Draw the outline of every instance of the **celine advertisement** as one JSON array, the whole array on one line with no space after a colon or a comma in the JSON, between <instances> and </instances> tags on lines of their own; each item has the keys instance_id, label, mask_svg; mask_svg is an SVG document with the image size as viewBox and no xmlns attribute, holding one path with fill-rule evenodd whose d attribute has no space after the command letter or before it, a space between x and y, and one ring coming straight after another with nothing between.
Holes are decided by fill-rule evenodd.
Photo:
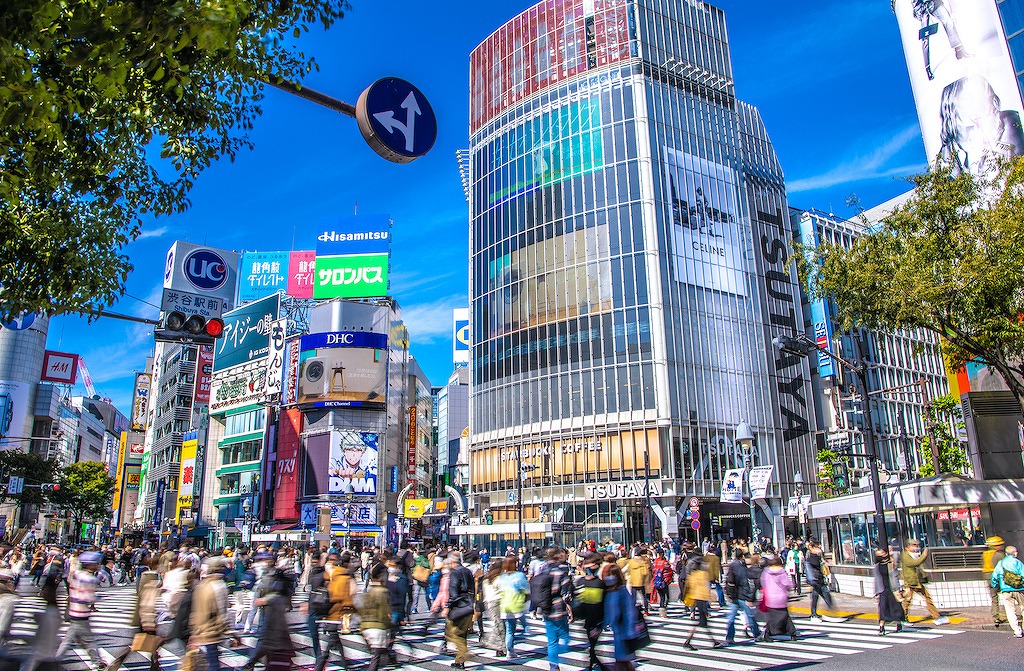
<instances>
[{"instance_id":1,"label":"celine advertisement","mask_svg":"<svg viewBox=\"0 0 1024 671\"><path fill-rule=\"evenodd\" d=\"M1024 134L1021 127L1022 101L995 0L896 0L893 4L900 30L926 151L931 162L938 157L951 163L957 173L967 171L978 177L991 177L998 159L1020 155L1024 150Z\"/></svg>"},{"instance_id":2,"label":"celine advertisement","mask_svg":"<svg viewBox=\"0 0 1024 671\"><path fill-rule=\"evenodd\" d=\"M301 407L353 407L384 408L386 395L387 371L386 350L354 347L322 347L311 350L303 351L300 356L296 401Z\"/></svg>"},{"instance_id":3,"label":"celine advertisement","mask_svg":"<svg viewBox=\"0 0 1024 671\"><path fill-rule=\"evenodd\" d=\"M678 281L688 285L745 297L747 293L737 191L737 178L734 169L670 148L665 148L666 180L671 211L671 227L675 274Z\"/></svg>"},{"instance_id":4,"label":"celine advertisement","mask_svg":"<svg viewBox=\"0 0 1024 671\"><path fill-rule=\"evenodd\" d=\"M612 310L613 297L608 224L595 227L579 230L535 243L493 260L490 268L491 286L500 287L491 305L491 337L521 329Z\"/></svg>"},{"instance_id":5,"label":"celine advertisement","mask_svg":"<svg viewBox=\"0 0 1024 671\"><path fill-rule=\"evenodd\" d=\"M333 431L330 435L330 453L328 469L328 494L352 494L358 496L375 496L377 492L377 481L380 433L349 431Z\"/></svg>"}]
</instances>

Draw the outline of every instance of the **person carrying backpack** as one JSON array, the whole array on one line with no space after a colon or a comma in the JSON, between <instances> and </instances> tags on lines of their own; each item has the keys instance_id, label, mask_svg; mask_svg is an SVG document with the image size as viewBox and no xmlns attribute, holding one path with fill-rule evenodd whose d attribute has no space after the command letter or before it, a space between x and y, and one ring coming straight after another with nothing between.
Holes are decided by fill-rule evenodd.
<instances>
[{"instance_id":1,"label":"person carrying backpack","mask_svg":"<svg viewBox=\"0 0 1024 671\"><path fill-rule=\"evenodd\" d=\"M589 643L589 663L586 671L608 671L608 667L597 658L596 648L605 626L605 613L604 598L606 587L604 580L598 575L601 557L595 553L587 553L582 560L583 575L577 577L574 584L575 594L575 602L574 613L583 618L584 628Z\"/></svg>"},{"instance_id":2,"label":"person carrying backpack","mask_svg":"<svg viewBox=\"0 0 1024 671\"><path fill-rule=\"evenodd\" d=\"M505 640L506 660L512 660L516 658L514 650L516 627L517 623L521 628L524 636L526 632L526 619L527 601L530 589L529 584L524 573L518 570L518 556L505 556L502 567L502 574L496 582L500 593L499 602L500 615L505 625Z\"/></svg>"},{"instance_id":3,"label":"person carrying backpack","mask_svg":"<svg viewBox=\"0 0 1024 671\"><path fill-rule=\"evenodd\" d=\"M564 551L557 547L552 547L547 550L547 560L530 581L531 597L534 607L538 609L544 618L547 642L549 671L559 671L560 655L568 649L570 641L569 624L574 620L571 606L572 586L569 569Z\"/></svg>"},{"instance_id":4,"label":"person carrying backpack","mask_svg":"<svg viewBox=\"0 0 1024 671\"><path fill-rule=\"evenodd\" d=\"M672 583L674 575L672 567L665 557L664 551L658 551L657 557L652 566L652 587L658 593L659 607L659 615L663 618L667 617L667 608L669 600L670 586Z\"/></svg>"},{"instance_id":5,"label":"person carrying backpack","mask_svg":"<svg viewBox=\"0 0 1024 671\"><path fill-rule=\"evenodd\" d=\"M999 588L999 597L1006 617L1016 638L1024 638L1024 629L1021 624L1019 616L1024 608L1024 565L1017 556L1018 552L1017 548L1013 546L1006 546L1004 558L995 566L991 580L992 588Z\"/></svg>"},{"instance_id":6,"label":"person carrying backpack","mask_svg":"<svg viewBox=\"0 0 1024 671\"><path fill-rule=\"evenodd\" d=\"M305 605L307 630L311 639L311 645L315 663L319 663L322 652L319 631L319 621L329 614L331 607L331 602L326 583L324 567L320 565L320 556L314 553L308 557L309 569L307 580L309 591L308 601Z\"/></svg>"}]
</instances>

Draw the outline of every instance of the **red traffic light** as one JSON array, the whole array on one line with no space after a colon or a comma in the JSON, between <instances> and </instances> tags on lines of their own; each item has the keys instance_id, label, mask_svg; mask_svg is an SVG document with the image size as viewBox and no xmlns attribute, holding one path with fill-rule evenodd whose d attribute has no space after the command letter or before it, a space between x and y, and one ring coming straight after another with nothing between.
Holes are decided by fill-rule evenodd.
<instances>
[{"instance_id":1,"label":"red traffic light","mask_svg":"<svg viewBox=\"0 0 1024 671\"><path fill-rule=\"evenodd\" d=\"M215 338L219 338L223 334L224 328L224 324L222 320L218 318L212 318L206 322L205 327L206 334Z\"/></svg>"}]
</instances>

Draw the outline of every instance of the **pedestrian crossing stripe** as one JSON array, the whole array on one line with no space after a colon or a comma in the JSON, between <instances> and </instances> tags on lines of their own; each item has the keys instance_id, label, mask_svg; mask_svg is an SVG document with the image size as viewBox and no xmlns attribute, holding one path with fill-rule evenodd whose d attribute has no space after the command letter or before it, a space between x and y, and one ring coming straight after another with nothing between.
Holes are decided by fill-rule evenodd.
<instances>
[{"instance_id":1,"label":"pedestrian crossing stripe","mask_svg":"<svg viewBox=\"0 0 1024 671\"><path fill-rule=\"evenodd\" d=\"M781 640L771 643L756 643L744 637L743 618L737 618L737 643L716 650L706 629L697 628L692 640L698 651L683 651L680 644L693 624L679 605L671 604L666 618L654 616L647 618L652 644L638 653L644 671L679 671L681 665L690 670L754 671L768 667L812 663L842 655L850 655L959 634L962 630L911 628L879 638L875 625L859 621L813 623L804 618L795 620L801 638L796 641ZM135 586L101 588L91 621L103 661L109 663L130 644L134 631L129 626L135 602ZM542 621L530 620L527 635L517 634L516 659L510 662L475 642L475 631L471 635L469 669L508 669L511 665L547 671L547 643ZM449 667L452 656L437 652L443 636L441 622L435 623L425 638L420 635L422 625L417 621L404 631L395 649L406 671L440 671ZM14 637L31 637L35 627L33 614L46 608L39 597L24 594L17 606L12 632ZM589 665L586 635L577 625L570 628L570 648L560 656L563 671L583 669ZM296 669L314 666L305 620L289 624L297 650L292 664ZM253 636L243 636L240 648L221 647L221 663L226 670L243 667L258 642ZM370 654L360 634L341 635L349 662L365 662ZM176 670L183 648L175 641L160 649L161 666L168 671ZM80 671L92 667L85 650L77 649L64 660L67 671ZM149 654L132 652L122 667L128 671L149 671ZM724 612L718 610L708 622L715 641L724 642L726 623ZM612 661L613 646L611 632L606 631L596 649L604 662ZM67 597L62 592L57 599L62 609ZM297 595L296 602L304 601L304 595Z\"/></svg>"}]
</instances>

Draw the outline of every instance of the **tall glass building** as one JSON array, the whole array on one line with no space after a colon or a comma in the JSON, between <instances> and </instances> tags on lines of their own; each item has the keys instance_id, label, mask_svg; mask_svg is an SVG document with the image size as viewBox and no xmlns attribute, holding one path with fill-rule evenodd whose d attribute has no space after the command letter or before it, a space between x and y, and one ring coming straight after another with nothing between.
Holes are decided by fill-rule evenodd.
<instances>
[{"instance_id":1,"label":"tall glass building","mask_svg":"<svg viewBox=\"0 0 1024 671\"><path fill-rule=\"evenodd\" d=\"M546 0L507 22L471 53L470 149L472 356L470 475L475 512L494 524L468 532L498 537L518 526L520 506L530 534L565 543L581 538L625 542L656 535L699 537L751 533L746 505L719 503L727 471L744 467L744 452L734 439L737 425L746 420L754 429L752 464L774 466L766 499L758 501L757 524L765 536L782 534L782 501L792 496L794 474L813 482L813 412L807 360L775 353L772 337L802 330L801 305L791 252L783 174L757 110L735 98L724 11L698 0ZM695 497L700 511L688 514Z\"/></svg>"}]
</instances>

